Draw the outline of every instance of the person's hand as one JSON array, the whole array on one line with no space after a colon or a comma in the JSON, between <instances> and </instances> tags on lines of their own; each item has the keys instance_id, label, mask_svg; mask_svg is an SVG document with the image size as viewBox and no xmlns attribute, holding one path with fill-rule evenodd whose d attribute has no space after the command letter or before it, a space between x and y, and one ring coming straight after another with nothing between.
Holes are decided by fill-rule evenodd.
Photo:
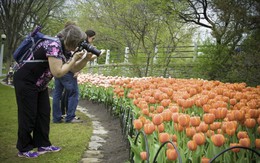
<instances>
[{"instance_id":1,"label":"person's hand","mask_svg":"<svg viewBox=\"0 0 260 163\"><path fill-rule=\"evenodd\" d=\"M88 61L92 61L92 58L96 55L93 55L93 54L86 51L86 56L83 58L86 59Z\"/></svg>"},{"instance_id":2,"label":"person's hand","mask_svg":"<svg viewBox=\"0 0 260 163\"><path fill-rule=\"evenodd\" d=\"M92 61L96 59L98 57L96 55L92 55L92 56L89 61Z\"/></svg>"},{"instance_id":3,"label":"person's hand","mask_svg":"<svg viewBox=\"0 0 260 163\"><path fill-rule=\"evenodd\" d=\"M81 52L77 52L73 55L72 59L76 61L80 60L85 53L84 51L79 51Z\"/></svg>"}]
</instances>

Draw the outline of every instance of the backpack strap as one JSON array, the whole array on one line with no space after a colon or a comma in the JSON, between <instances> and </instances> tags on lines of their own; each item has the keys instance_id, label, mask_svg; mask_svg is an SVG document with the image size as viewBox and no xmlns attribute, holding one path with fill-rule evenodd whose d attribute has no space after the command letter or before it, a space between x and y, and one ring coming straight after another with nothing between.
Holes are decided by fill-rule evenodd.
<instances>
[{"instance_id":1,"label":"backpack strap","mask_svg":"<svg viewBox=\"0 0 260 163\"><path fill-rule=\"evenodd\" d=\"M24 60L23 63L32 63L43 62L41 63L45 62L48 62L48 60Z\"/></svg>"},{"instance_id":2,"label":"backpack strap","mask_svg":"<svg viewBox=\"0 0 260 163\"><path fill-rule=\"evenodd\" d=\"M23 60L23 63L41 63L48 62L48 60L34 60L33 56L34 54L33 50L31 50L31 54L29 58L27 60ZM31 49L34 49L41 41L46 40L50 40L57 41L60 39L56 37L52 37L50 36L44 35L42 39L40 41L36 42L33 48Z\"/></svg>"}]
</instances>

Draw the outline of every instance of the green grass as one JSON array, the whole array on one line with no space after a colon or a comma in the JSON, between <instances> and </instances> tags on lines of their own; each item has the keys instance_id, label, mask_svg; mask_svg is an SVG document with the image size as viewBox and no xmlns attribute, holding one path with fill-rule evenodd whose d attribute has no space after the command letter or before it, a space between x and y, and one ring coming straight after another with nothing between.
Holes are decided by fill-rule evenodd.
<instances>
[{"instance_id":1,"label":"green grass","mask_svg":"<svg viewBox=\"0 0 260 163\"><path fill-rule=\"evenodd\" d=\"M0 115L1 119L0 126L0 162L9 163L18 163L22 162L35 163L35 162L40 163L54 162L61 163L74 163L79 162L83 153L86 149L89 141L92 134L92 123L90 119L82 113L78 112L76 114L81 117L82 120L84 120L84 123L78 124L69 124L63 123L59 124L55 124L51 122L50 129L50 139L52 144L58 146L62 147L62 151L55 153L49 153L41 155L37 158L28 159L26 158L19 158L17 155L16 143L17 139L17 128L18 124L17 119L17 108L14 90L13 88L0 84Z\"/></svg>"}]
</instances>

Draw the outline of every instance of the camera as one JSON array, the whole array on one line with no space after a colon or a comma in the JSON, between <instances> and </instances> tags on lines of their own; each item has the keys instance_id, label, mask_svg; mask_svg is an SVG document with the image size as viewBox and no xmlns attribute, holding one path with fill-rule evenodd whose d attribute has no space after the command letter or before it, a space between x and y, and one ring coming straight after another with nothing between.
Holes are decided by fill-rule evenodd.
<instances>
[{"instance_id":1,"label":"camera","mask_svg":"<svg viewBox=\"0 0 260 163\"><path fill-rule=\"evenodd\" d=\"M97 49L93 46L85 41L82 41L79 45L79 47L77 51L80 51L84 49L88 51L89 52L90 52L98 57L100 56L101 52L101 51Z\"/></svg>"}]
</instances>

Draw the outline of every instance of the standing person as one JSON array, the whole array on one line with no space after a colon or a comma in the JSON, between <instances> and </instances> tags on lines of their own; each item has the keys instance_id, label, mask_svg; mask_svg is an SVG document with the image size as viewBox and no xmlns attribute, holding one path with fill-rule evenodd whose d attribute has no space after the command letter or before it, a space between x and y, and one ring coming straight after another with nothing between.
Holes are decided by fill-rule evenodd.
<instances>
[{"instance_id":1,"label":"standing person","mask_svg":"<svg viewBox=\"0 0 260 163\"><path fill-rule=\"evenodd\" d=\"M70 25L60 32L63 37L59 40L44 40L38 44L34 52L34 60L46 60L46 62L32 62L22 65L19 69L14 72L14 84L16 97L16 101L18 106L18 138L16 146L19 151L18 154L19 157L33 158L38 156L47 152L57 152L61 150L61 148L52 145L49 139L50 123L50 103L47 85L53 76L60 77L64 75L69 71L73 70L75 72L79 70L88 62L92 55L86 55L86 57L81 57L84 55L85 51L76 52L70 60L65 59L63 50L70 51L74 51L82 41L86 38L86 34L78 27L74 25ZM34 148L38 148L37 152L32 151Z\"/></svg>"},{"instance_id":2,"label":"standing person","mask_svg":"<svg viewBox=\"0 0 260 163\"><path fill-rule=\"evenodd\" d=\"M65 122L72 123L79 123L83 121L78 118L75 114L79 99L79 93L77 79L78 72L74 73L70 72L60 78L55 78L55 87L53 95L53 121L54 123L58 123L62 122L62 118L65 117ZM87 43L92 43L95 38L96 33L92 30L88 30L85 32L87 36L86 42L87 40ZM92 59L92 60L95 59L94 55ZM66 111L66 115L64 115L65 113Z\"/></svg>"}]
</instances>

